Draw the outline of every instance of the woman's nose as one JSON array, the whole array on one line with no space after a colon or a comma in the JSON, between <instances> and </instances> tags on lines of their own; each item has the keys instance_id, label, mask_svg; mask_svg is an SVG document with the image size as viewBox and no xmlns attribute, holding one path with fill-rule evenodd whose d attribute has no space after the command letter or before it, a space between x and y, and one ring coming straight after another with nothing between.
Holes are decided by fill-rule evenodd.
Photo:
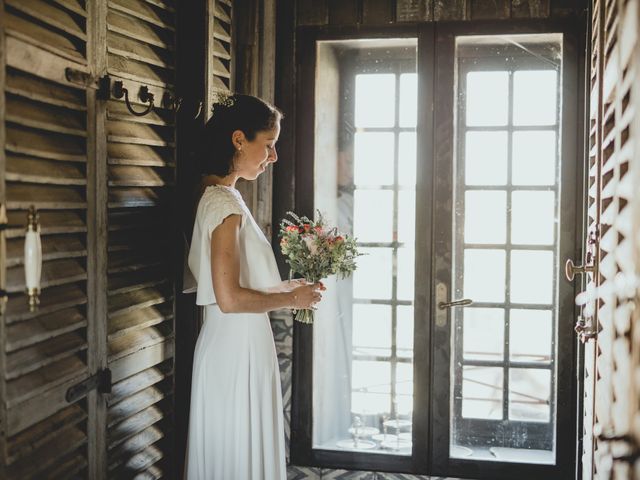
<instances>
[{"instance_id":1,"label":"woman's nose","mask_svg":"<svg viewBox=\"0 0 640 480\"><path fill-rule=\"evenodd\" d=\"M277 151L276 151L275 147L274 147L271 152L270 159L269 157L270 162L274 163L277 161L278 157Z\"/></svg>"}]
</instances>

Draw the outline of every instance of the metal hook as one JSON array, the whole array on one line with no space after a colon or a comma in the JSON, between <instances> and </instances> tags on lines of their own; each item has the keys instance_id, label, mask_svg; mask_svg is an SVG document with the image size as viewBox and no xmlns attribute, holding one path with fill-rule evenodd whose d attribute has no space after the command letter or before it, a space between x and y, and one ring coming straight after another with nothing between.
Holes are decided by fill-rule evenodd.
<instances>
[{"instance_id":1,"label":"metal hook","mask_svg":"<svg viewBox=\"0 0 640 480\"><path fill-rule=\"evenodd\" d=\"M125 88L122 81L115 81L113 87L113 96L118 99L122 98L124 96L126 106L130 113L136 116L143 116L151 112L154 106L154 95L149 91L147 86L141 86L138 95L143 104L149 102L149 104L145 110L139 112L134 110L129 99L129 93L127 88Z\"/></svg>"},{"instance_id":2,"label":"metal hook","mask_svg":"<svg viewBox=\"0 0 640 480\"><path fill-rule=\"evenodd\" d=\"M194 117L194 119L196 119L201 115L203 108L203 101L200 101L198 107L197 111Z\"/></svg>"}]
</instances>

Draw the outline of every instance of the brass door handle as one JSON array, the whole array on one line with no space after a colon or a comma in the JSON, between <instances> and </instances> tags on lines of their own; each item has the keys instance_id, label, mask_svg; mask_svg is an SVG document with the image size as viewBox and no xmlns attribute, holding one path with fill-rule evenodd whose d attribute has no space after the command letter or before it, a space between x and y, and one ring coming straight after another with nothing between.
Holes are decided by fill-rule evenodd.
<instances>
[{"instance_id":1,"label":"brass door handle","mask_svg":"<svg viewBox=\"0 0 640 480\"><path fill-rule=\"evenodd\" d=\"M568 259L565 264L565 276L569 282L574 280L576 274L581 274L590 273L594 272L595 266L593 265L582 265L576 266L572 260Z\"/></svg>"},{"instance_id":2,"label":"brass door handle","mask_svg":"<svg viewBox=\"0 0 640 480\"><path fill-rule=\"evenodd\" d=\"M459 300L455 300L447 302L440 302L438 303L438 307L440 310L444 310L448 308L457 307L459 306L462 307L470 305L474 302L470 299L457 299Z\"/></svg>"}]
</instances>

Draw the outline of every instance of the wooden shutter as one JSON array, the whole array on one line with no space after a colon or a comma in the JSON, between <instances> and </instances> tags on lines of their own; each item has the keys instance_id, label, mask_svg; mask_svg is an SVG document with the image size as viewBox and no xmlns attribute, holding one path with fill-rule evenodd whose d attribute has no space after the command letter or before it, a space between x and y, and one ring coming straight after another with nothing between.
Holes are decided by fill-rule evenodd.
<instances>
[{"instance_id":1,"label":"wooden shutter","mask_svg":"<svg viewBox=\"0 0 640 480\"><path fill-rule=\"evenodd\" d=\"M0 178L8 215L6 235L7 254L0 268L6 268L8 304L0 329L1 382L0 389L2 426L0 476L13 479L86 477L88 473L88 417L91 413L86 398L69 405L65 400L66 389L89 375L91 333L88 318L87 233L91 215L88 209L87 190L88 151L87 146L87 96L85 88L66 80L65 69L87 72L87 15L83 0L7 0L0 3L3 18L0 84L4 117L0 119L2 145ZM30 312L24 292L23 251L27 209L33 204L39 211L43 246L42 291L39 310Z\"/></svg>"},{"instance_id":2,"label":"wooden shutter","mask_svg":"<svg viewBox=\"0 0 640 480\"><path fill-rule=\"evenodd\" d=\"M586 357L583 478L612 479L638 478L632 472L633 464L637 458L637 441L630 430L634 413L639 408L632 366L633 318L637 293L635 289L638 273L633 260L632 200L635 194L631 172L634 161L633 132L634 109L631 100L638 92L637 83L633 95L637 55L638 1L597 0L593 2L589 176L589 233L585 248L595 263L595 272L587 278L586 305L592 305L593 339L586 346Z\"/></svg>"},{"instance_id":3,"label":"wooden shutter","mask_svg":"<svg viewBox=\"0 0 640 480\"><path fill-rule=\"evenodd\" d=\"M174 91L175 39L175 8L172 0L112 0L108 3L107 26L107 55L108 73L112 82L121 81L128 90L135 110L142 111L145 107L136 94L145 85L154 95L155 109L145 116L131 115L123 100L110 99L107 104L108 226L108 325L107 329L108 363L113 375L114 389L108 400L107 424L108 478L127 478L140 474L146 478L175 477L170 470L172 420L173 410L174 293L172 204L175 175L175 128L173 111L162 101Z\"/></svg>"},{"instance_id":4,"label":"wooden shutter","mask_svg":"<svg viewBox=\"0 0 640 480\"><path fill-rule=\"evenodd\" d=\"M204 103L205 113L204 118L208 119L213 101L214 93L218 91L233 91L232 67L232 32L233 4L232 0L207 0L207 22L206 37L208 44L206 51L206 64L205 90L207 97Z\"/></svg>"}]
</instances>

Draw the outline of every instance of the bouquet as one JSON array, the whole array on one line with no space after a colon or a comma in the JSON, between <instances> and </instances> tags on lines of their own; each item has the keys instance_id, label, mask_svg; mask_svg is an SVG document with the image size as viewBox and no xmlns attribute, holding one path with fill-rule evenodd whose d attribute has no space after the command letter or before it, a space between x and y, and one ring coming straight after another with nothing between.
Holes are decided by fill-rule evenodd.
<instances>
[{"instance_id":1,"label":"bouquet","mask_svg":"<svg viewBox=\"0 0 640 480\"><path fill-rule=\"evenodd\" d=\"M340 274L343 279L355 271L356 267L355 258L360 255L357 251L356 240L346 235L339 233L335 227L329 228L325 225L322 216L318 211L318 221L313 221L305 216L300 217L292 212L286 212L292 220L286 218L282 220L279 233L281 250L290 268L290 278L294 273L300 275L310 282L315 283L332 274ZM304 309L294 313L294 319L303 323L313 324L313 310Z\"/></svg>"}]
</instances>

